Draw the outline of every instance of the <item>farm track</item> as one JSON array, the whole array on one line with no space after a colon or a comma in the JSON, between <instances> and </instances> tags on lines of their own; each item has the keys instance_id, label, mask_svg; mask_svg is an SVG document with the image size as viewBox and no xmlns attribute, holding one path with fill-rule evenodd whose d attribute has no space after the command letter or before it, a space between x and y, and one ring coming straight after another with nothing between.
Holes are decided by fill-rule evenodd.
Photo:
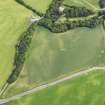
<instances>
[{"instance_id":1,"label":"farm track","mask_svg":"<svg viewBox=\"0 0 105 105\"><path fill-rule=\"evenodd\" d=\"M40 86L27 91L13 96L8 98L2 99L0 99L0 104L4 104L9 102L12 101L16 100L24 96L31 94L35 92L37 92L41 90L45 89L49 87L54 86L65 81L70 80L83 74L88 73L92 71L104 71L105 69L105 67L91 67L93 68L89 68L85 70L82 70L78 72L63 78L50 83L45 84Z\"/></svg>"}]
</instances>

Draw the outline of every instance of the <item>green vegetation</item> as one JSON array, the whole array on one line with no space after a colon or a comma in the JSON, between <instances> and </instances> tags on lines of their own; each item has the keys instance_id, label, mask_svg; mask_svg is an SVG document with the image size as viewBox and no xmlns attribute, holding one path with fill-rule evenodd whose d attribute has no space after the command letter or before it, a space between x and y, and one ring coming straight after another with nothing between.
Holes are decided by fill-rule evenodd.
<instances>
[{"instance_id":1,"label":"green vegetation","mask_svg":"<svg viewBox=\"0 0 105 105\"><path fill-rule=\"evenodd\" d=\"M33 35L33 34L35 30L35 26L36 26L34 22L33 24L31 24L27 30L27 31L24 32L19 39L17 45L16 44L16 49L14 61L13 67L14 67L12 72L7 81L8 84L10 84L16 81L19 76L20 73L23 67L23 65L26 59L26 54L28 49L29 49Z\"/></svg>"},{"instance_id":2,"label":"green vegetation","mask_svg":"<svg viewBox=\"0 0 105 105\"><path fill-rule=\"evenodd\" d=\"M41 19L39 25L42 25L34 28L36 28L36 30L33 36L32 43L30 44L30 40L26 45L30 45L29 51L29 55L25 61L24 57L27 51L27 46L23 47L24 43L27 43L27 40L24 40L25 38L27 39L27 37L21 37L21 33L26 32L22 35L30 35L30 30L28 34L25 30L27 30L27 26L29 26L27 17L28 18L32 15L30 10L30 12L22 6L19 5L14 1L7 0L7 1L1 3L1 8L6 8L9 12L13 11L13 17L14 17L11 22L11 23L17 19L16 21L17 25L15 30L14 24L11 25L11 29L13 33L8 34L9 39L13 41L14 40L14 44L12 41L11 44L12 48L8 50L8 56L12 56L11 58L6 64L10 61L11 68L5 73L9 73L3 79L1 86L2 86L3 82L6 81L8 76L12 73L15 72L16 75L11 74L14 77L8 81L13 82L15 83L9 87L4 96L4 97L8 97L21 92L25 91L41 84L55 80L67 75L85 68L93 66L103 65L105 64L105 60L103 60L105 56L104 51L105 53L105 47L104 49L105 43L105 32L100 24L103 23L103 18L99 19L95 16L91 18L87 11L87 17L82 17L75 15L75 19L67 19L62 22L58 22L60 17L63 17L61 13L59 13L59 7L64 5L67 2L71 2L70 5L71 8L74 2L71 0L65 0L63 5L62 0L55 1L57 0L51 1L52 0L46 1L46 9L44 8L44 12L41 12L41 9L43 9L43 5L42 7L39 0L36 4L32 3L36 6L30 6L29 10L30 9L39 8L38 5L40 5L40 12L44 14L46 14L45 15L43 19ZM15 63L13 65L13 66L16 64L18 68L17 70L13 68L14 71L12 72L12 68L13 58ZM10 19L8 18L6 22L6 29L7 28L8 28L6 32L10 31L9 27L7 27L9 23ZM80 3L85 0L76 0L78 7L83 8L80 5ZM8 42L9 44L9 41L4 39L4 35L3 37L1 32L0 35L4 41L3 43ZM19 48L13 49L16 47L14 47L18 42L19 41ZM2 27L5 27L5 26L0 26L1 30L5 33L2 34L5 35L6 34ZM10 8L4 7L5 3L9 4ZM7 53L3 55L5 62L7 61L8 57L4 57ZM16 33L16 38L15 40L11 38L15 36L12 35ZM3 16L1 15L0 19L2 18L1 23L3 19L4 20L5 15ZM26 8L29 7L28 0L27 0L26 4L27 4ZM9 17L9 13L5 12L4 10L2 14L8 14ZM21 46L22 48L23 46L22 55L21 54ZM4 67L3 70L8 68L4 64L5 68ZM4 73L5 75L4 71L0 70L0 73ZM8 47L7 45L6 47L5 52L7 51ZM16 80L19 75L18 81L14 81ZM18 40L19 36L21 40L20 41ZM84 8L88 11L90 9ZM18 52L14 53L16 49ZM89 6L85 4L85 6L87 6L88 7ZM70 29L74 29L75 30L70 30ZM15 59L14 60L14 55L15 55ZM25 62L23 67L24 60ZM48 4L50 4L49 8ZM35 1L32 2L36 2L36 0ZM55 7L52 6L55 5ZM44 0L42 1L45 2ZM45 12L47 9L46 13ZM43 26L45 27L40 27ZM44 29L47 28L49 29ZM12 53L10 52L13 51ZM16 71L19 70L18 72ZM19 72L22 71L21 73Z\"/></svg>"},{"instance_id":3,"label":"green vegetation","mask_svg":"<svg viewBox=\"0 0 105 105\"><path fill-rule=\"evenodd\" d=\"M105 88L105 71L95 71L97 72L92 72L88 74L83 75L79 77L75 78L71 80L66 81L55 86L51 87L48 88L32 94L30 95L25 96L20 99L19 99L15 101L10 102L4 105L49 105L47 104L54 105L102 105L103 101L104 103L105 92L104 94Z\"/></svg>"},{"instance_id":4,"label":"green vegetation","mask_svg":"<svg viewBox=\"0 0 105 105\"><path fill-rule=\"evenodd\" d=\"M73 6L65 5L65 7L63 11L63 15L64 13L66 18L67 18L71 17L69 18L78 17L85 17L91 15L95 14L93 13L95 12L84 7L79 7Z\"/></svg>"},{"instance_id":5,"label":"green vegetation","mask_svg":"<svg viewBox=\"0 0 105 105\"><path fill-rule=\"evenodd\" d=\"M103 24L103 19L98 19L97 15L96 17L92 17L88 19L84 19L76 20L70 21L72 20L67 19L63 22L52 24L54 25L50 26L50 30L55 33L65 32L69 30L81 27L93 28L98 26L97 25Z\"/></svg>"},{"instance_id":6,"label":"green vegetation","mask_svg":"<svg viewBox=\"0 0 105 105\"><path fill-rule=\"evenodd\" d=\"M15 44L16 46L17 40L20 36L20 35L23 31L27 29L27 25L28 23L27 18L32 15L32 13L26 9L16 4L17 3L13 0L4 0L6 1L1 0L0 3L0 52L1 50L0 55L0 88L1 88L3 84L7 79L11 72L12 68L12 64L14 56L15 50L15 46L14 48ZM9 6L6 6L7 5Z\"/></svg>"},{"instance_id":7,"label":"green vegetation","mask_svg":"<svg viewBox=\"0 0 105 105\"><path fill-rule=\"evenodd\" d=\"M104 18L99 19L101 18L98 18L98 14L97 16L87 20L88 19L84 19L82 22L81 20L73 21L74 22L66 20L66 22L57 24L55 23L61 15L61 13L59 9L62 4L65 1L63 0L53 0L46 12L43 19L41 19L38 23L39 25L44 26L44 27L49 29L51 32L58 33L67 31L71 29L74 29L78 27L86 27L91 28L95 27L100 24L101 24L105 23L103 21L105 20L101 20ZM93 15L96 14L93 11L89 10L84 7L77 7L73 6L65 5L66 7L62 13L64 14L66 18L71 17L81 17ZM16 0L16 1L24 6L29 9L30 9L30 6L26 5L23 0ZM99 11L99 16L101 16L105 14L102 12L100 13ZM98 3L101 4L101 2ZM39 16L41 16L40 13ZM99 22L100 21L102 22Z\"/></svg>"},{"instance_id":8,"label":"green vegetation","mask_svg":"<svg viewBox=\"0 0 105 105\"><path fill-rule=\"evenodd\" d=\"M64 0L64 4L66 4L72 6L74 5L77 6L85 7L92 10L95 10L100 8L98 2L100 1L98 0L74 0L76 1L70 0Z\"/></svg>"},{"instance_id":9,"label":"green vegetation","mask_svg":"<svg viewBox=\"0 0 105 105\"><path fill-rule=\"evenodd\" d=\"M45 14L43 19L41 19L38 23L38 25L44 26L44 27L49 29L51 31L53 27L52 26L54 23L60 16L61 15L59 11L59 7L60 7L64 0L53 0Z\"/></svg>"},{"instance_id":10,"label":"green vegetation","mask_svg":"<svg viewBox=\"0 0 105 105\"><path fill-rule=\"evenodd\" d=\"M7 82L9 85L16 81L19 76L20 73L23 67L23 65L26 59L26 55L27 51L30 46L33 34L35 29L36 23L36 22L30 25L30 27L26 30L28 31L25 31L19 39L19 41L16 46L16 50L14 60L13 68L12 72L7 80ZM57 14L59 11L59 6L62 4L60 3L64 0L54 0L50 6L49 7L49 8L46 13L44 17L50 19L53 23L56 19L57 20L58 17ZM17 1L20 5L21 4L27 8L27 5L21 0L16 0L16 3ZM57 13L53 13L56 12L56 8L57 9ZM4 89L5 88L5 85L3 86L4 88L1 89ZM53 19L52 17L53 15Z\"/></svg>"},{"instance_id":11,"label":"green vegetation","mask_svg":"<svg viewBox=\"0 0 105 105\"><path fill-rule=\"evenodd\" d=\"M105 0L99 0L99 4L101 8L105 8Z\"/></svg>"},{"instance_id":12,"label":"green vegetation","mask_svg":"<svg viewBox=\"0 0 105 105\"><path fill-rule=\"evenodd\" d=\"M105 8L105 0L99 0L99 4L100 8ZM104 11L100 11L99 14L101 17L103 14L103 18L105 21L105 11L103 10ZM103 27L105 30L105 22L103 22Z\"/></svg>"},{"instance_id":13,"label":"green vegetation","mask_svg":"<svg viewBox=\"0 0 105 105\"><path fill-rule=\"evenodd\" d=\"M57 33L52 33L46 29L42 28L43 27L38 27L35 32L34 35L29 51L29 56L26 61L21 73L17 81L9 87L4 96L4 97L8 97L15 94L20 93L27 90L32 89L32 88L41 84L55 80L71 74L85 68L93 66L97 66L100 64L104 64L105 62L101 59L105 59L103 57L105 56L103 52L105 51L104 48L104 37L105 33L102 27L97 27L92 29L82 28L81 28L63 33L55 34ZM100 59L100 62L96 62L99 61ZM100 34L101 32L101 36Z\"/></svg>"},{"instance_id":14,"label":"green vegetation","mask_svg":"<svg viewBox=\"0 0 105 105\"><path fill-rule=\"evenodd\" d=\"M33 8L41 13L45 14L47 9L48 9L50 4L51 4L52 0L45 0L47 1L41 0L24 0L25 3L29 5Z\"/></svg>"},{"instance_id":15,"label":"green vegetation","mask_svg":"<svg viewBox=\"0 0 105 105\"><path fill-rule=\"evenodd\" d=\"M101 13L99 10L97 14L97 12L93 12L92 10L89 10L84 7L78 7L66 5L65 4L66 8L65 7L62 13L61 13L59 9L62 4L64 0L52 0L54 1L50 4L49 8L44 16L44 18L39 21L38 25L44 26L44 27L48 29L52 32L54 33L58 33L65 32L71 29L74 29L78 27L84 27L93 28L100 24L103 24L104 27L104 17L103 19L104 15L103 17L104 13L104 9ZM68 22L68 18L65 22L61 23L60 21L57 25L56 22L62 14L67 18L74 17L85 17L89 16L91 18L88 18L80 20L77 19L76 21L71 21L69 20ZM103 16L100 18L98 17Z\"/></svg>"},{"instance_id":16,"label":"green vegetation","mask_svg":"<svg viewBox=\"0 0 105 105\"><path fill-rule=\"evenodd\" d=\"M53 21L51 22L55 22L60 16L59 8L63 2L65 0L53 0L49 7L50 8L46 11L45 18L48 18L46 19Z\"/></svg>"},{"instance_id":17,"label":"green vegetation","mask_svg":"<svg viewBox=\"0 0 105 105\"><path fill-rule=\"evenodd\" d=\"M19 39L17 45L16 43L16 48L14 60L12 73L10 75L7 79L7 80L1 89L2 92L3 90L2 94L6 91L4 90L8 88L7 87L11 84L16 81L19 76L20 73L23 67L24 63L26 59L26 55L27 51L30 46L32 38L33 35L35 30L36 22L32 23L24 33L23 32ZM17 0L15 1L23 5L27 8L27 6L24 2L20 0Z\"/></svg>"},{"instance_id":18,"label":"green vegetation","mask_svg":"<svg viewBox=\"0 0 105 105\"><path fill-rule=\"evenodd\" d=\"M15 0L16 2L22 5L26 8L30 10L36 14L40 16L43 16L43 14L39 12L34 9L32 9L34 8L28 5L22 0Z\"/></svg>"}]
</instances>

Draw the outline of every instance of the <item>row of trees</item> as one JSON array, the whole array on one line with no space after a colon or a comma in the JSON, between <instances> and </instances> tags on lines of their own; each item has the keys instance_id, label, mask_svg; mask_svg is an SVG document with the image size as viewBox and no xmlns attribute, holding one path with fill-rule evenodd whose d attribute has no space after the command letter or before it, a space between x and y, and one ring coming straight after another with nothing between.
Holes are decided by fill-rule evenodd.
<instances>
[{"instance_id":1,"label":"row of trees","mask_svg":"<svg viewBox=\"0 0 105 105\"><path fill-rule=\"evenodd\" d=\"M25 61L27 52L29 47L30 47L31 42L33 34L35 30L35 26L36 26L34 22L33 24L31 24L29 28L28 27L27 31L24 32L19 39L17 44L16 46L16 50L15 54L14 61L13 65L14 67L11 74L8 79L7 82L9 84L10 84L16 81L21 71ZM50 27L54 21L55 19L56 21L57 17L54 13L54 11L57 11L52 9L54 9L57 8L55 9L59 8L59 6L63 0L54 0L50 6L50 8L45 15L45 18L40 21L45 21L42 23L46 22L48 28L49 27ZM26 5L23 0L16 0L19 4L23 5L27 8L33 10L30 6ZM55 16L56 20L55 18L53 21L52 16ZM55 5L56 7L53 6Z\"/></svg>"},{"instance_id":2,"label":"row of trees","mask_svg":"<svg viewBox=\"0 0 105 105\"><path fill-rule=\"evenodd\" d=\"M100 8L105 8L105 0L99 0L99 4ZM101 10L100 12L99 10L99 16L102 16L103 14L103 18L105 21L105 10Z\"/></svg>"},{"instance_id":3,"label":"row of trees","mask_svg":"<svg viewBox=\"0 0 105 105\"><path fill-rule=\"evenodd\" d=\"M84 7L79 7L73 6L65 5L64 4L65 8L63 12L62 14L59 10L59 6L60 7L64 0L53 0L49 7L49 8L46 12L44 16L44 18L39 21L38 25L44 26L44 27L49 29L50 31L54 32L58 32L58 30L59 29L60 31L59 32L63 32L60 30L67 30L69 29L65 27L67 26L65 25L64 24L64 23L55 24L55 21L63 14L64 14L66 18L81 17L87 17L87 16L95 14L93 11L88 9ZM23 5L27 8L33 11L34 13L35 11L38 15L42 16L44 14L41 14L35 10L31 7L29 6L25 3L24 2L23 0L16 0L17 2ZM100 0L99 3L100 7L103 8L105 7L105 0ZM85 20L86 22L83 22L82 20L82 23L81 22L80 20L79 24L82 24L82 27L83 25L83 24L87 22L87 28L88 27L90 26L90 25L88 25L90 21ZM99 16L103 15L104 14L105 14L104 10L103 12L102 10L100 13L99 11ZM70 23L70 22L68 23L73 24L76 22L72 23L74 22ZM70 27L72 28L73 26L71 25ZM91 24L91 28L92 26L92 22ZM63 26L64 28L64 29L62 28ZM57 30L57 31L53 31L56 30ZM74 26L75 28L75 25ZM60 28L61 26L61 29Z\"/></svg>"},{"instance_id":4,"label":"row of trees","mask_svg":"<svg viewBox=\"0 0 105 105\"><path fill-rule=\"evenodd\" d=\"M38 23L38 25L40 25L50 30L51 30L52 25L54 24L57 19L61 16L61 13L59 12L59 8L63 2L65 0L53 0L45 14L43 19L41 19Z\"/></svg>"},{"instance_id":5,"label":"row of trees","mask_svg":"<svg viewBox=\"0 0 105 105\"><path fill-rule=\"evenodd\" d=\"M93 11L88 9L84 7L80 7L72 6L66 6L63 12L63 14L64 14L66 18L70 18L71 16L71 18L76 17L85 17L91 15L95 14L94 13Z\"/></svg>"},{"instance_id":6,"label":"row of trees","mask_svg":"<svg viewBox=\"0 0 105 105\"><path fill-rule=\"evenodd\" d=\"M99 19L98 17L93 17L89 19L77 20L75 20L71 21L67 19L67 20L62 23L57 23L53 24L50 28L50 32L51 31L55 33L65 32L71 29L74 29L80 27L84 27L93 28L97 26L98 25L103 23L103 19Z\"/></svg>"},{"instance_id":7,"label":"row of trees","mask_svg":"<svg viewBox=\"0 0 105 105\"><path fill-rule=\"evenodd\" d=\"M46 10L45 18L50 19L54 22L58 19L60 15L61 15L59 11L59 7L60 7L64 0L53 0L49 7L47 11Z\"/></svg>"},{"instance_id":8,"label":"row of trees","mask_svg":"<svg viewBox=\"0 0 105 105\"><path fill-rule=\"evenodd\" d=\"M67 19L71 17L85 17L96 14L94 12L90 10L85 8L86 7L81 7L71 6L65 5L64 4L65 8L62 14L61 13L59 10L59 8L61 5L63 1L64 0L53 0L53 1L49 7L49 9L47 10L45 15L44 18L39 21L38 25L44 26L44 27L48 29L52 32L57 33L64 32L68 30L73 29L77 27L87 27L91 28L94 27L99 24L100 21L102 24L101 20L102 22L102 19L98 19L98 17L94 17L89 19L85 19L81 20L73 21L66 20L66 21L62 23L60 22L61 23L56 23L57 19L63 14L65 14L65 16Z\"/></svg>"},{"instance_id":9,"label":"row of trees","mask_svg":"<svg viewBox=\"0 0 105 105\"><path fill-rule=\"evenodd\" d=\"M15 0L16 2L22 5L26 8L30 10L39 16L43 16L43 13L41 13L36 10L32 7L28 5L22 0Z\"/></svg>"},{"instance_id":10,"label":"row of trees","mask_svg":"<svg viewBox=\"0 0 105 105\"><path fill-rule=\"evenodd\" d=\"M19 39L19 40L16 46L16 51L15 49L16 53L15 51L14 63L13 66L14 66L13 70L7 81L8 84L10 84L16 81L21 71L26 58L26 54L28 50L28 49L30 46L33 34L35 30L35 24L34 24L30 25L31 26L27 29L28 30L24 32Z\"/></svg>"},{"instance_id":11,"label":"row of trees","mask_svg":"<svg viewBox=\"0 0 105 105\"><path fill-rule=\"evenodd\" d=\"M105 8L105 0L99 0L99 4L100 8Z\"/></svg>"}]
</instances>

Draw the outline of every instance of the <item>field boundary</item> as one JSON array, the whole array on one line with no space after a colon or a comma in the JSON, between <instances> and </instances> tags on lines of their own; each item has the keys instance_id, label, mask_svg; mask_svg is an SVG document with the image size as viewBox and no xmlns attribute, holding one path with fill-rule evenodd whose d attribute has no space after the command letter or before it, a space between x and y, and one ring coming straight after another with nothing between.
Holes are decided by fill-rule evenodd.
<instances>
[{"instance_id":1,"label":"field boundary","mask_svg":"<svg viewBox=\"0 0 105 105\"><path fill-rule=\"evenodd\" d=\"M41 90L45 89L49 87L54 86L65 81L70 80L74 78L82 75L83 74L88 73L92 71L105 71L105 67L104 66L102 67L94 67L83 70L80 71L68 76L63 78L50 83L45 84L40 86L27 91L16 95L12 96L8 98L2 99L0 99L0 104L4 104L9 102L12 101L16 100L24 96L31 94L35 92L37 92Z\"/></svg>"}]
</instances>

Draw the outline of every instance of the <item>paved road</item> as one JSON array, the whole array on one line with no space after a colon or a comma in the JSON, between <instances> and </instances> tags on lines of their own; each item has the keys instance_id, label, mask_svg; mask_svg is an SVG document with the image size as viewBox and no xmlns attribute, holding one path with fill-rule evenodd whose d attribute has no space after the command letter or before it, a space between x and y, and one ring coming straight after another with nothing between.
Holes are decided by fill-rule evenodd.
<instances>
[{"instance_id":1,"label":"paved road","mask_svg":"<svg viewBox=\"0 0 105 105\"><path fill-rule=\"evenodd\" d=\"M53 82L43 85L40 86L30 90L16 95L5 99L1 99L0 102L0 104L2 104L15 100L20 98L29 94L34 93L36 92L44 89L58 84L67 80L70 80L81 75L92 71L105 70L105 67L94 67L84 70L82 70L69 76L63 78L59 80L57 80Z\"/></svg>"}]
</instances>

